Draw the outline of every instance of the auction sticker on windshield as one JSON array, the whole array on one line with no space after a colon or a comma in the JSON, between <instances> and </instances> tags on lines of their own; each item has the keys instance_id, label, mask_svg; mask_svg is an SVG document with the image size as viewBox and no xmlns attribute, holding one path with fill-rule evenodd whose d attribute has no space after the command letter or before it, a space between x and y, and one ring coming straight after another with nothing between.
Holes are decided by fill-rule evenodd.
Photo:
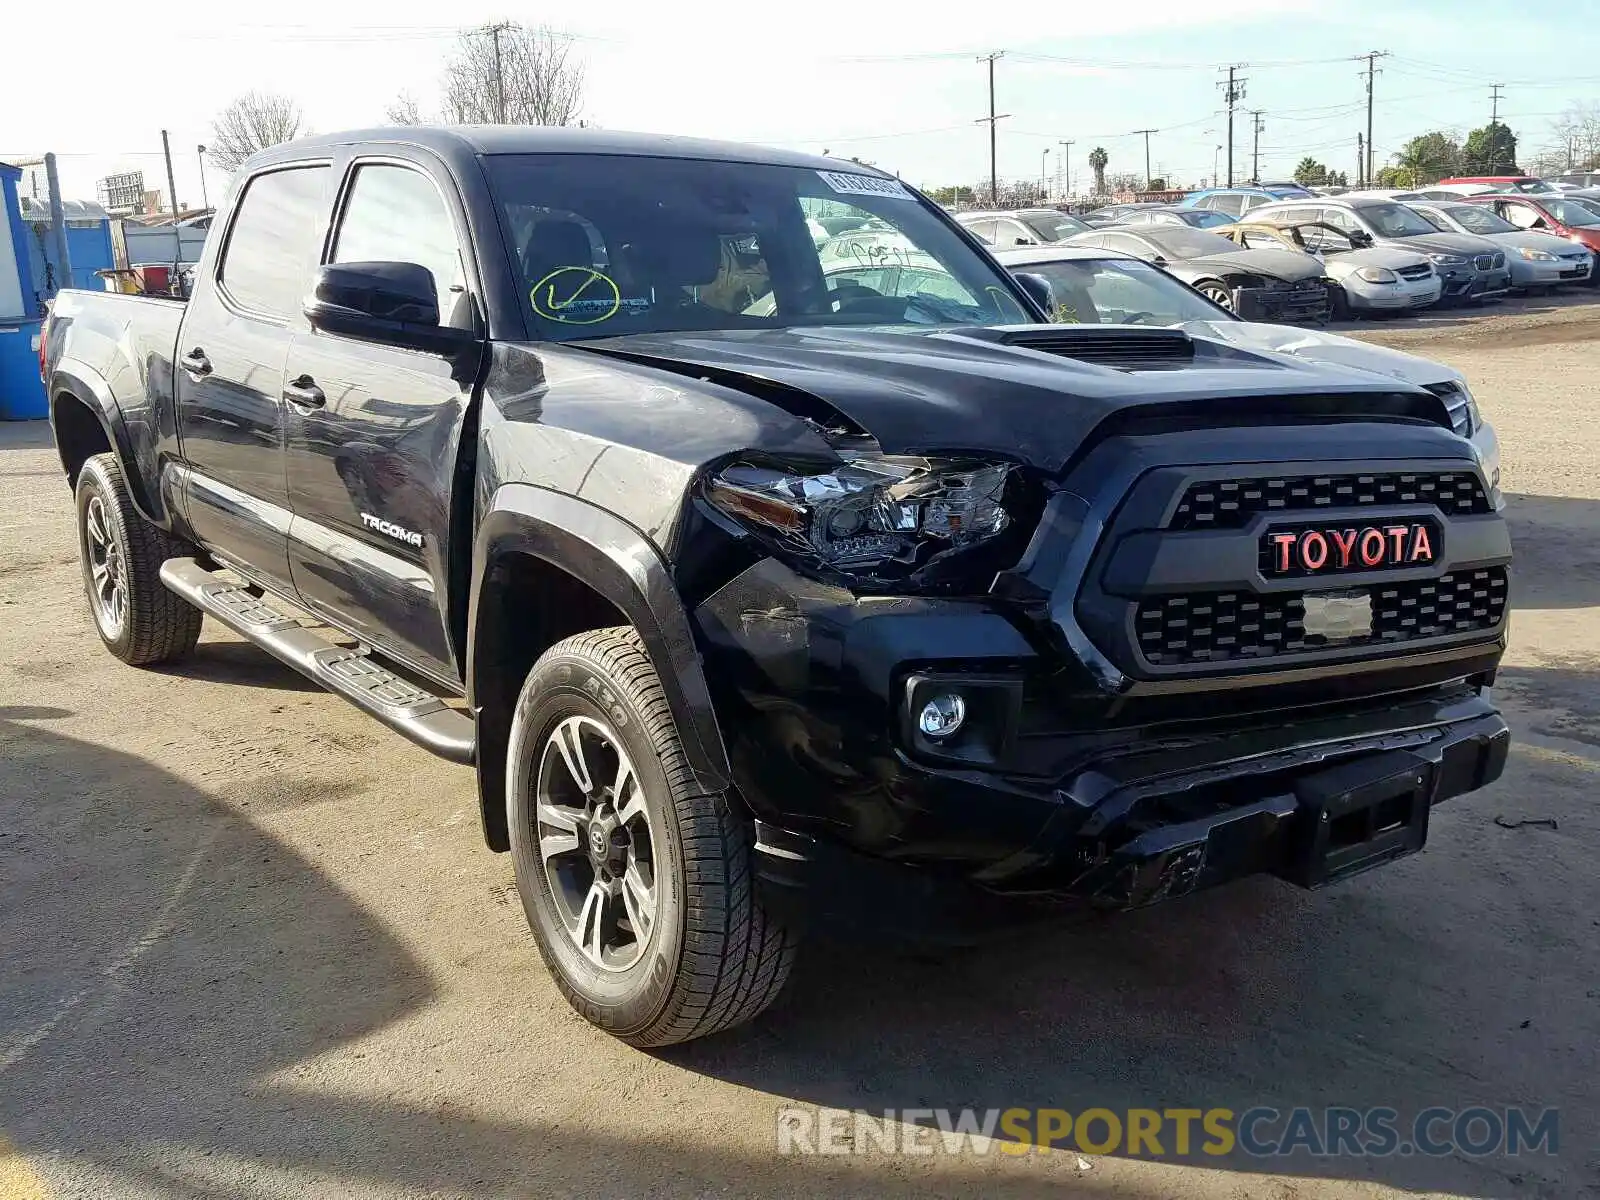
<instances>
[{"instance_id":1,"label":"auction sticker on windshield","mask_svg":"<svg viewBox=\"0 0 1600 1200\"><path fill-rule=\"evenodd\" d=\"M818 175L835 193L868 196L883 196L910 200L912 196L898 180L850 173L818 171Z\"/></svg>"}]
</instances>

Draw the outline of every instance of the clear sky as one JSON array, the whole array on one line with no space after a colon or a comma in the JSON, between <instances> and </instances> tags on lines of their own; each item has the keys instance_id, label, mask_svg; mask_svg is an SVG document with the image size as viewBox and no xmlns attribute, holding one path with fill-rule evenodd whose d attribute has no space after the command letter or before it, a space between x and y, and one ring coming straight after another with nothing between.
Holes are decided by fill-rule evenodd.
<instances>
[{"instance_id":1,"label":"clear sky","mask_svg":"<svg viewBox=\"0 0 1600 1200\"><path fill-rule=\"evenodd\" d=\"M1038 178L1068 140L1075 179L1094 145L1106 147L1112 172L1144 170L1143 138L1129 133L1149 126L1152 167L1187 184L1209 175L1225 135L1219 67L1242 62L1246 88L1235 126L1237 172L1250 174L1250 109L1262 109L1261 177L1287 177L1304 153L1352 173L1365 116L1361 53L1388 50L1377 77L1375 135L1380 164L1409 136L1433 128L1464 130L1490 118L1490 83L1504 83L1501 115L1530 147L1551 141L1550 124L1568 105L1600 98L1600 0L1527 5L1501 0L1037 0L1005 5L962 3L755 4L740 0L671 4L619 0L519 9L473 0L276 0L269 4L142 5L78 0L14 5L0 20L9 49L0 68L0 159L56 151L68 198L92 198L97 177L142 167L148 186L164 187L159 130L171 131L180 201L200 202L196 146L209 139L211 118L235 95L253 87L292 95L315 132L380 123L387 103L404 89L429 108L457 28L502 18L541 23L571 36L588 69L584 114L602 126L746 140L863 157L922 186L983 180L988 172L986 69L975 56L1003 49L997 72L1000 175ZM214 203L226 180L214 171L207 180Z\"/></svg>"}]
</instances>

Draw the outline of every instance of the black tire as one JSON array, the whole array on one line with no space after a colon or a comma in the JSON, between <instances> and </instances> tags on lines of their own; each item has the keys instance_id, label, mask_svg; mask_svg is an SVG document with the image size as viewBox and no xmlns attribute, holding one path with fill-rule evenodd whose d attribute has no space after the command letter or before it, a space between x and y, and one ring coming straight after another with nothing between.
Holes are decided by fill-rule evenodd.
<instances>
[{"instance_id":1,"label":"black tire","mask_svg":"<svg viewBox=\"0 0 1600 1200\"><path fill-rule=\"evenodd\" d=\"M518 892L544 961L573 1008L593 1024L634 1046L663 1046L713 1034L753 1019L777 998L793 966L797 940L762 910L753 886L753 829L719 796L697 790L661 686L637 632L627 626L580 634L555 645L538 660L524 684L513 719L507 762L507 813ZM593 889L614 886L621 905L624 875L589 851L597 824L633 807L641 796L644 808L654 909L646 937L635 936L638 919L609 925L625 944L610 967L600 937L606 901L599 901L594 948L588 946L589 895L574 920L570 871L580 891L586 869ZM583 799L601 787L575 788L570 756L557 760L563 731L588 731L588 753L599 757L581 773L623 779L620 756L605 758L608 736L626 754L638 783L626 805ZM541 786L550 805L558 778L567 782L561 823L535 820ZM546 858L541 852L541 832L547 847L571 837L575 845ZM568 819L584 803L595 822L568 824ZM641 845L637 823L629 844L628 854L638 854Z\"/></svg>"},{"instance_id":2,"label":"black tire","mask_svg":"<svg viewBox=\"0 0 1600 1200\"><path fill-rule=\"evenodd\" d=\"M1342 286L1335 286L1328 289L1330 306L1330 320L1338 322L1345 322L1353 319L1352 310L1346 292Z\"/></svg>"},{"instance_id":3,"label":"black tire","mask_svg":"<svg viewBox=\"0 0 1600 1200\"><path fill-rule=\"evenodd\" d=\"M150 665L175 660L189 653L198 642L204 614L165 587L159 579L160 566L169 558L194 553L194 548L148 522L133 506L119 461L109 452L87 458L80 472L75 491L81 564L91 617L103 643L114 656L131 665ZM122 590L120 605L109 602L96 574L101 569L115 572Z\"/></svg>"}]
</instances>

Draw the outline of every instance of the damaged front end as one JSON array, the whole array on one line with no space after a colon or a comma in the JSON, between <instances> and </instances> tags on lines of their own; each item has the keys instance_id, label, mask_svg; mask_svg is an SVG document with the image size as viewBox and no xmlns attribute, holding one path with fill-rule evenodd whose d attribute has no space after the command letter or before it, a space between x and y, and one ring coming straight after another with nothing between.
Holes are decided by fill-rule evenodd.
<instances>
[{"instance_id":1,"label":"damaged front end","mask_svg":"<svg viewBox=\"0 0 1600 1200\"><path fill-rule=\"evenodd\" d=\"M739 793L756 821L758 875L771 903L798 919L884 924L903 936L962 937L973 921L1026 904L1138 907L1255 873L1318 887L1421 849L1433 805L1498 778L1510 738L1486 691L1504 647L1508 537L1481 475L1446 430L1418 424L1188 430L1157 424L1108 436L1059 478L980 459L841 454L841 462L809 466L743 457L709 471L693 519L716 525L739 547L738 564L694 602L695 627ZM1429 558L1345 555L1337 578L1276 569L1273 538L1312 521L1355 546L1359 530L1403 517L1433 530ZM1361 598L1362 622L1310 621L1327 599ZM1380 432L1393 459L1368 457Z\"/></svg>"}]
</instances>

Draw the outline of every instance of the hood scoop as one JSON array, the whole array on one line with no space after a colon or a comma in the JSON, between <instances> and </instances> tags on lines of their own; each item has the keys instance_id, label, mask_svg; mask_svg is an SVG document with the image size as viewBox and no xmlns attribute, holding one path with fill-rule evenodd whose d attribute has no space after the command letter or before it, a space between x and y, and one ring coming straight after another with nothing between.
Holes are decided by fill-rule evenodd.
<instances>
[{"instance_id":1,"label":"hood scoop","mask_svg":"<svg viewBox=\"0 0 1600 1200\"><path fill-rule=\"evenodd\" d=\"M1124 327L1097 325L1057 325L997 330L963 331L962 336L992 335L987 340L1123 370L1144 370L1187 365L1195 359L1195 345L1187 333L1179 329Z\"/></svg>"}]
</instances>

